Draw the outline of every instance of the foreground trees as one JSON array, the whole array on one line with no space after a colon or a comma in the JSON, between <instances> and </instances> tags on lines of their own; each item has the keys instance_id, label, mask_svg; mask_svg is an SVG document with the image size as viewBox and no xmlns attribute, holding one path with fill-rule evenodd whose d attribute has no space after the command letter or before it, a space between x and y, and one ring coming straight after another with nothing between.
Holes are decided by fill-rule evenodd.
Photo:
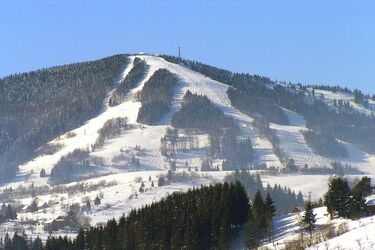
<instances>
[{"instance_id":1,"label":"foreground trees","mask_svg":"<svg viewBox=\"0 0 375 250\"><path fill-rule=\"evenodd\" d=\"M109 220L105 226L93 227L87 230L81 230L75 239L49 237L43 249L170 249L181 249L185 248L194 249L227 249L232 233L237 230L246 222L249 211L249 202L245 190L239 182L231 184L218 184L191 190L185 193L175 193L158 202L130 212L129 215L121 217L119 221ZM16 249L33 249L32 245L40 245L39 240L29 241L26 235L15 235L11 240L8 235L4 241L11 246L19 246L21 243L23 248Z\"/></svg>"},{"instance_id":2,"label":"foreground trees","mask_svg":"<svg viewBox=\"0 0 375 250\"><path fill-rule=\"evenodd\" d=\"M87 62L49 68L10 76L0 79L0 182L15 176L17 170L17 166L33 157L37 149L55 137L79 126L84 122L93 117L99 112L107 92L112 86L122 69L128 62L127 55L117 55L95 61Z\"/></svg>"},{"instance_id":3,"label":"foreground trees","mask_svg":"<svg viewBox=\"0 0 375 250\"><path fill-rule=\"evenodd\" d=\"M367 177L364 177L350 189L347 180L341 177L332 178L329 183L329 188L327 192L324 197L325 201L325 204L330 215L332 217L336 216L346 218L352 218L350 219L358 218L366 212L365 197L371 194L371 179Z\"/></svg>"},{"instance_id":4,"label":"foreground trees","mask_svg":"<svg viewBox=\"0 0 375 250\"><path fill-rule=\"evenodd\" d=\"M251 204L241 183L237 182L230 184L226 183L213 185L190 190L185 193L175 193L158 202L130 212L127 216L123 216L117 221L113 219L107 222L105 226L92 227L86 230L81 230L75 239L64 237L49 237L44 245L38 237L34 240L30 239L24 234L20 235L16 233L12 238L7 234L0 242L0 249L51 249L55 250L64 249L167 249L227 249L233 234L241 229L246 223L247 241L250 247L255 247L265 237L272 232L272 219L275 213L273 202L269 194L264 201L261 192L257 191L254 199Z\"/></svg>"},{"instance_id":5,"label":"foreground trees","mask_svg":"<svg viewBox=\"0 0 375 250\"><path fill-rule=\"evenodd\" d=\"M309 232L310 236L311 237L312 237L312 233L315 228L316 216L313 211L313 206L311 201L307 201L305 205L305 211L302 222L305 227L305 229Z\"/></svg>"}]
</instances>

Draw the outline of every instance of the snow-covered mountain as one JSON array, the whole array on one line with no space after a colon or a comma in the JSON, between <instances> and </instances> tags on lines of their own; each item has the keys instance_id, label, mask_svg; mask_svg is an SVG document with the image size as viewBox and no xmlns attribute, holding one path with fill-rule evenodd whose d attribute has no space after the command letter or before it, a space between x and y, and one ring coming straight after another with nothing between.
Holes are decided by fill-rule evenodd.
<instances>
[{"instance_id":1,"label":"snow-covered mountain","mask_svg":"<svg viewBox=\"0 0 375 250\"><path fill-rule=\"evenodd\" d=\"M222 180L229 171L222 171L224 158L212 157L213 166L218 166L218 171L201 171L202 161L206 157L210 144L209 132L203 131L190 133L183 129L178 132L181 137L190 137L199 142L197 146L176 151L175 159L176 165L172 170L178 173L187 172L195 173L180 181L156 188L159 177L168 173L171 169L171 161L161 152L161 141L171 124L174 114L180 110L184 102L183 98L187 92L206 96L214 106L221 110L225 116L231 118L238 126L238 139L250 138L254 152L254 158L249 166L264 164L278 175L266 173L263 179L265 183L286 185L296 191L301 191L306 195L313 191L313 198L319 198L326 189L326 183L331 174L303 172L281 172L292 158L297 168L303 170L307 164L309 169L331 168L331 162L339 162L350 165L360 175L374 175L375 155L365 152L363 148L348 141L337 138L347 151L347 157L327 156L317 154L306 141L302 131L308 131L306 119L303 115L286 107L280 107L288 119L288 124L268 123L271 129L279 140L279 146L285 156L276 155L273 143L269 137L262 135L252 122L262 116L255 112L251 114L242 112L233 105L227 93L230 87L227 82L219 82L181 63L174 63L155 55L128 55L123 63L122 72L110 89L106 90L100 112L92 118L85 121L79 126L58 135L37 150L37 155L19 165L16 177L4 181L0 187L0 194L4 202L15 201L25 207L19 215L20 220L34 221L41 225L56 219L63 214L64 207L75 202L82 203L87 197L91 200L101 196L101 206L94 207L88 216L92 219L91 225L102 222L159 199L170 193ZM142 123L137 120L142 103L138 94L159 69L165 69L176 77L171 104L167 112L156 122L151 125ZM354 94L308 87L303 92L306 97L306 102L316 99L321 100L333 108L339 100L347 102L353 109L370 117L374 115L375 102L370 99L367 107L354 102ZM64 157L69 159L71 153L78 150L85 151L85 166L84 171L73 172L71 181L65 181L59 185L51 181L51 171ZM112 105L116 92L135 66L134 60L141 60L147 65L147 69L140 79L136 80L121 99L118 105ZM100 147L94 147L100 135L100 131L106 123L116 118L126 118L127 128L116 134L106 138ZM39 204L49 204L43 209L33 213L26 208L34 198L20 193L22 189L37 189ZM266 86L272 89L277 85L292 91L299 91L283 83ZM16 223L10 222L0 226L1 229L13 228ZM37 227L28 234L40 234L45 231ZM9 198L9 189L16 190L15 198ZM53 148L50 153L42 153L44 148ZM139 193L140 185L144 190Z\"/></svg>"}]
</instances>

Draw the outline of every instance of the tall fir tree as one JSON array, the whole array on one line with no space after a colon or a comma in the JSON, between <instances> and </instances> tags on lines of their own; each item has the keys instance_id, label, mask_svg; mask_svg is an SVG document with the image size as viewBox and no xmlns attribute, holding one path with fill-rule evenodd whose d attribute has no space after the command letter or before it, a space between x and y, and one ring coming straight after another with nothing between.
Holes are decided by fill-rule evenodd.
<instances>
[{"instance_id":1,"label":"tall fir tree","mask_svg":"<svg viewBox=\"0 0 375 250\"><path fill-rule=\"evenodd\" d=\"M332 178L329 183L329 188L327 192L324 197L325 199L325 205L327 206L327 210L332 218L337 214L340 217L348 218L350 214L351 197L351 191L348 185L347 180L341 177Z\"/></svg>"},{"instance_id":2,"label":"tall fir tree","mask_svg":"<svg viewBox=\"0 0 375 250\"><path fill-rule=\"evenodd\" d=\"M265 201L265 210L264 210L267 222L267 232L269 236L270 240L273 235L273 218L276 214L276 209L274 205L274 203L271 197L270 193L267 193Z\"/></svg>"},{"instance_id":3,"label":"tall fir tree","mask_svg":"<svg viewBox=\"0 0 375 250\"><path fill-rule=\"evenodd\" d=\"M311 237L312 237L312 233L316 226L315 224L316 222L316 215L314 214L312 202L311 201L307 201L305 206L305 210L302 222L306 230L309 232L310 236Z\"/></svg>"},{"instance_id":4,"label":"tall fir tree","mask_svg":"<svg viewBox=\"0 0 375 250\"><path fill-rule=\"evenodd\" d=\"M264 235L267 229L267 221L265 211L265 206L264 202L263 197L260 191L258 190L255 194L254 198L252 202L253 213L254 221L256 224L258 228L258 239L262 238Z\"/></svg>"}]
</instances>

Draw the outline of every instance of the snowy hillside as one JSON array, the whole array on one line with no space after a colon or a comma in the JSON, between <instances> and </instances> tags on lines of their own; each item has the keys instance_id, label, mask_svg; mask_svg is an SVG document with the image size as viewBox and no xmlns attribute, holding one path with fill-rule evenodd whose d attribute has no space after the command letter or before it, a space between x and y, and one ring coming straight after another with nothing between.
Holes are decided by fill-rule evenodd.
<instances>
[{"instance_id":1,"label":"snowy hillside","mask_svg":"<svg viewBox=\"0 0 375 250\"><path fill-rule=\"evenodd\" d=\"M104 111L81 127L67 133L53 140L49 144L60 144L63 148L51 155L42 155L32 161L20 166L20 174L25 175L35 172L27 181L37 183L39 171L43 168L48 172L61 157L78 148L90 148L97 138L97 131L102 127L104 123L112 118L125 117L134 128L113 139L109 140L103 148L91 154L102 157L110 165L114 157L121 155L120 149L127 150L139 145L147 152L145 156L141 158L141 162L145 169L165 169L166 165L163 158L159 153L160 139L164 134L166 127L170 125L171 116L180 108L183 95L189 90L193 93L205 95L226 114L234 118L240 126L242 135L251 139L254 145L259 162L265 162L269 166L281 166L279 160L272 152L272 146L267 140L260 137L251 126L252 118L244 114L232 107L226 93L228 86L206 77L183 66L170 63L159 57L144 55L130 57L131 62L137 57L143 59L150 67L145 78L130 92L123 103L114 107L108 107L108 101L113 91L109 92L104 102ZM346 145L349 152L349 158L343 159L327 158L314 154L305 141L301 133L305 128L305 123L303 117L293 112L285 110L290 120L290 125L284 125L272 124L271 128L277 130L277 136L281 138L282 147L289 157L294 159L301 167L305 164L316 167L329 165L332 161L337 160L357 166L367 171L374 160L373 156L367 154L348 143ZM152 76L154 72L163 68L178 76L179 80L175 93L171 110L156 126L141 125L136 122L138 111L141 105L136 99L136 93L142 89L145 82ZM325 91L315 90L318 94L323 95L326 100L341 99L350 100L349 96ZM124 79L131 69L133 63L129 63L120 78ZM193 162L197 163L202 154L186 156ZM70 138L68 134L76 135Z\"/></svg>"},{"instance_id":2,"label":"snowy hillside","mask_svg":"<svg viewBox=\"0 0 375 250\"><path fill-rule=\"evenodd\" d=\"M28 225L28 235L48 236L42 227L64 214L67 206L76 203L84 203L86 199L93 200L97 197L101 197L101 204L93 207L87 215L91 220L91 225L104 222L113 217L117 218L133 209L158 200L171 193L223 180L228 173L225 171L201 172L201 164L209 145L209 137L207 133L197 133L189 136L195 137L200 144L197 148L176 152L176 173L191 172L185 177L159 187L157 183L160 176L166 176L170 168L168 160L161 153L161 139L171 125L172 116L180 110L185 92L207 96L209 100L227 116L232 118L239 125L239 138L247 138L251 140L255 155L254 164L263 164L277 171L285 168L285 164L274 152L273 146L270 140L260 135L252 123L255 117L243 113L232 106L227 94L229 86L224 82L218 82L185 66L169 62L161 57L141 54L129 56L127 65L112 88L106 93L100 114L87 121L81 126L58 136L44 146L56 148L51 154L42 154L19 166L17 177L0 185L0 197L4 197L4 202L15 202L23 208L19 214L19 220L36 222L37 226ZM307 131L306 122L303 116L295 112L282 108L289 121L288 125L270 123L270 127L279 139L281 148L289 159L293 159L300 168L307 164L311 168L329 167L332 161L339 161L356 167L367 175L375 174L375 156L366 153L350 143L343 142L349 154L347 158L331 158L315 154L305 141L302 131ZM160 121L153 125L148 125L137 122L138 113L142 105L137 96L158 69L165 69L174 75L178 80L173 91L172 106ZM306 196L311 190L314 194L313 199L319 199L326 190L326 184L330 175L266 174L263 179L264 184L279 184L287 186L296 191L300 191ZM74 181L57 185L51 182L50 175L53 168L59 161L78 149L86 150L89 154L87 159L90 171L77 173ZM133 68L135 57L145 61L148 67L146 75L131 88L119 105L114 106L110 105L113 96L120 84L129 74ZM115 118L126 118L128 128L117 135L105 140L101 147L93 147L99 136L99 131L109 121ZM322 96L330 104L335 99L349 100L356 109L370 115L372 111L354 103L349 95L339 94L316 89L316 94ZM25 193L32 187L39 191L38 204L49 204L44 209L33 212L26 210L33 199ZM288 227L294 232L295 217L286 217L279 222L281 227ZM7 230L13 230L17 225L17 220L0 225L0 235ZM222 167L223 159L214 159L214 164ZM130 162L134 159L140 161L135 165ZM42 170L46 172L46 176L41 175ZM370 108L375 105L371 102Z\"/></svg>"},{"instance_id":3,"label":"snowy hillside","mask_svg":"<svg viewBox=\"0 0 375 250\"><path fill-rule=\"evenodd\" d=\"M375 228L375 216L368 217L357 220L337 219L330 220L327 212L326 207L313 209L316 216L316 229L314 235L314 241L311 246L305 249L343 249L347 250L360 249L364 249L369 250L374 249L375 243L375 239L373 236ZM295 241L298 241L301 237L301 232L303 233L305 242L310 240L309 234L302 230L301 231L300 222L304 212L300 212L278 217L274 219L274 227L276 228L273 243L268 243L264 245L270 249L284 249L289 246Z\"/></svg>"}]
</instances>

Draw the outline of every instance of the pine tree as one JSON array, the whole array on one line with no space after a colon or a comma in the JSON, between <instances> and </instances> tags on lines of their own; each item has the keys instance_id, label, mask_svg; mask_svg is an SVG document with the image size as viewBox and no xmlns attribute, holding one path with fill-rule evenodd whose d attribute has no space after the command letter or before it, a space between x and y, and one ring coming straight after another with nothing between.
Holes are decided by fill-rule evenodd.
<instances>
[{"instance_id":1,"label":"pine tree","mask_svg":"<svg viewBox=\"0 0 375 250\"><path fill-rule=\"evenodd\" d=\"M276 214L276 209L274 205L274 203L270 195L270 193L267 193L266 199L265 202L265 210L264 210L267 222L267 230L270 238L272 236L273 232L273 218Z\"/></svg>"},{"instance_id":2,"label":"pine tree","mask_svg":"<svg viewBox=\"0 0 375 250\"><path fill-rule=\"evenodd\" d=\"M13 250L12 244L12 240L9 235L8 233L5 234L4 243L4 250Z\"/></svg>"},{"instance_id":3,"label":"pine tree","mask_svg":"<svg viewBox=\"0 0 375 250\"><path fill-rule=\"evenodd\" d=\"M35 250L42 250L43 248L43 244L40 238L38 237L37 237L32 244L32 248L30 249Z\"/></svg>"},{"instance_id":4,"label":"pine tree","mask_svg":"<svg viewBox=\"0 0 375 250\"><path fill-rule=\"evenodd\" d=\"M366 176L365 177L361 177L363 178L353 187L353 193L357 193L363 196L364 197L368 196L372 194L371 182L371 178L370 178Z\"/></svg>"},{"instance_id":5,"label":"pine tree","mask_svg":"<svg viewBox=\"0 0 375 250\"><path fill-rule=\"evenodd\" d=\"M47 175L46 174L44 167L40 172L40 177L43 178Z\"/></svg>"},{"instance_id":6,"label":"pine tree","mask_svg":"<svg viewBox=\"0 0 375 250\"><path fill-rule=\"evenodd\" d=\"M249 208L245 231L246 229L246 244L249 249L256 249L259 245L259 231L256 223L254 219L253 210L251 205Z\"/></svg>"},{"instance_id":7,"label":"pine tree","mask_svg":"<svg viewBox=\"0 0 375 250\"><path fill-rule=\"evenodd\" d=\"M252 204L254 220L258 228L258 239L260 239L264 234L267 229L267 221L265 213L265 206L262 195L259 190L255 193L255 194Z\"/></svg>"},{"instance_id":8,"label":"pine tree","mask_svg":"<svg viewBox=\"0 0 375 250\"><path fill-rule=\"evenodd\" d=\"M329 213L332 218L336 213L340 217L348 218L350 214L350 207L351 203L350 199L351 191L345 178L338 177L330 180L329 184L329 188L327 192L324 197L325 199L325 204Z\"/></svg>"},{"instance_id":9,"label":"pine tree","mask_svg":"<svg viewBox=\"0 0 375 250\"><path fill-rule=\"evenodd\" d=\"M303 222L304 225L306 230L310 233L310 237L312 237L312 233L315 228L316 219L316 215L314 213L312 203L311 201L307 201L305 207L305 211L302 222Z\"/></svg>"}]
</instances>

